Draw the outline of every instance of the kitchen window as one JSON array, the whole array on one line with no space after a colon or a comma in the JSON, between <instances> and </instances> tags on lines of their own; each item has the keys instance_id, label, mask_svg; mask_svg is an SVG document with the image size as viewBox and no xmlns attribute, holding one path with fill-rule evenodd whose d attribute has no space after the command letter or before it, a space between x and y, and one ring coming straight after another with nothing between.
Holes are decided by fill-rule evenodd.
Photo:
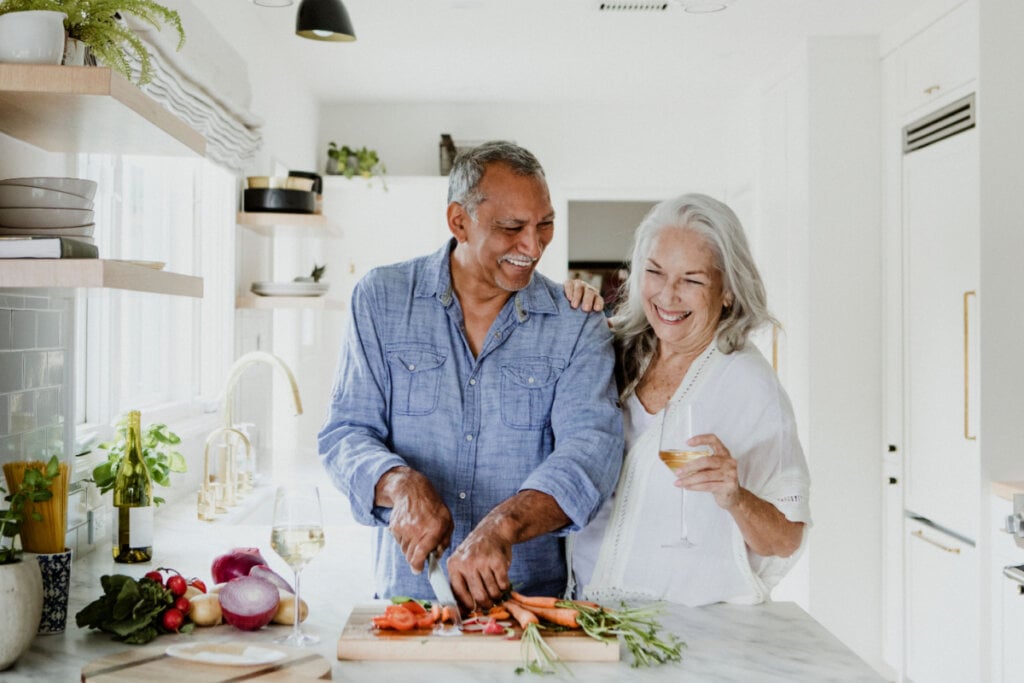
<instances>
[{"instance_id":1,"label":"kitchen window","mask_svg":"<svg viewBox=\"0 0 1024 683\"><path fill-rule=\"evenodd\" d=\"M142 409L145 423L160 421L174 424L210 412L231 359L233 343L236 176L206 159L137 156L79 155L78 175L97 180L95 239L102 257L162 263L167 270L204 277L204 297L200 299L109 289L82 290L76 302L75 419L81 442L85 433L101 431L127 409Z\"/></svg>"}]
</instances>

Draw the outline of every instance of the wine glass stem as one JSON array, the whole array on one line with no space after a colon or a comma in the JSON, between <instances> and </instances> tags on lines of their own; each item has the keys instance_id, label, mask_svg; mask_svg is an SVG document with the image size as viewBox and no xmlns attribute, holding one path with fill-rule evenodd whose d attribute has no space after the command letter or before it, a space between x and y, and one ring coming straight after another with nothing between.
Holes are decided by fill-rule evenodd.
<instances>
[{"instance_id":1,"label":"wine glass stem","mask_svg":"<svg viewBox=\"0 0 1024 683\"><path fill-rule=\"evenodd\" d=\"M301 608L300 589L300 574L301 568L294 569L295 581L293 633L292 639L297 646L300 641Z\"/></svg>"},{"instance_id":2,"label":"wine glass stem","mask_svg":"<svg viewBox=\"0 0 1024 683\"><path fill-rule=\"evenodd\" d=\"M680 488L680 541L688 541L688 533L685 516L685 491Z\"/></svg>"}]
</instances>

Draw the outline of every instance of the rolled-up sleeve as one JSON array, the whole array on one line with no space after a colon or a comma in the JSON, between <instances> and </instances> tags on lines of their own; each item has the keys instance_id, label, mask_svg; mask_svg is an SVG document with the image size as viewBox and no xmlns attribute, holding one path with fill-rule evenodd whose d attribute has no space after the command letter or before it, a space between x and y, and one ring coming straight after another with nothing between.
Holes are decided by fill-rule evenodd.
<instances>
[{"instance_id":1,"label":"rolled-up sleeve","mask_svg":"<svg viewBox=\"0 0 1024 683\"><path fill-rule=\"evenodd\" d=\"M332 481L349 499L353 516L357 522L368 525L383 525L387 523L386 511L374 506L375 488L380 477L390 469L407 463L388 448L389 434L387 415L388 376L376 323L373 277L369 276L356 286L346 323L338 366L327 418L318 436L320 458Z\"/></svg>"},{"instance_id":2,"label":"rolled-up sleeve","mask_svg":"<svg viewBox=\"0 0 1024 683\"><path fill-rule=\"evenodd\" d=\"M538 490L552 496L572 522L557 533L564 534L577 531L590 521L614 488L622 465L624 444L621 415L613 375L614 356L611 334L602 315L590 314L582 327L569 363L558 379L550 418L554 441L554 449L520 486L520 490Z\"/></svg>"}]
</instances>

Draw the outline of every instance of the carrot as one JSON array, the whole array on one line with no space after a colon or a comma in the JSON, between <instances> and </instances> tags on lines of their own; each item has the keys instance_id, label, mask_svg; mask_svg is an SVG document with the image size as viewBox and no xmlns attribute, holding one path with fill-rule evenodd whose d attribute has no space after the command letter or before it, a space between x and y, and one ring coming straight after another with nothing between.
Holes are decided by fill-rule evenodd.
<instances>
[{"instance_id":1,"label":"carrot","mask_svg":"<svg viewBox=\"0 0 1024 683\"><path fill-rule=\"evenodd\" d=\"M538 596L532 597L524 596L514 591L510 591L511 598L523 606L527 607L556 608L556 603L560 601L560 598Z\"/></svg>"},{"instance_id":2,"label":"carrot","mask_svg":"<svg viewBox=\"0 0 1024 683\"><path fill-rule=\"evenodd\" d=\"M520 605L542 619L553 624L567 628L574 629L579 628L577 617L578 611L573 608L544 607ZM515 604L510 601L508 604Z\"/></svg>"},{"instance_id":3,"label":"carrot","mask_svg":"<svg viewBox=\"0 0 1024 683\"><path fill-rule=\"evenodd\" d=\"M503 606L499 605L494 605L489 611L487 616L488 616L495 620L502 620L509 619L510 615L508 611Z\"/></svg>"},{"instance_id":4,"label":"carrot","mask_svg":"<svg viewBox=\"0 0 1024 683\"><path fill-rule=\"evenodd\" d=\"M504 605L510 613L524 630L526 629L529 624L538 624L539 622L537 615L523 607L517 603L508 600Z\"/></svg>"}]
</instances>

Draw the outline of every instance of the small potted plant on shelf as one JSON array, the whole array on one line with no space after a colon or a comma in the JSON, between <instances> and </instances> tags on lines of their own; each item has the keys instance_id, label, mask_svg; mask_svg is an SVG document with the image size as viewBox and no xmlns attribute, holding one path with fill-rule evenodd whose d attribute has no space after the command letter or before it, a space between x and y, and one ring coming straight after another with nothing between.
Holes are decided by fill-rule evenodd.
<instances>
[{"instance_id":1,"label":"small potted plant on shelf","mask_svg":"<svg viewBox=\"0 0 1024 683\"><path fill-rule=\"evenodd\" d=\"M153 482L168 488L171 482L170 477L171 472L183 473L187 471L187 464L185 458L176 448L181 441L180 437L168 429L166 425L157 423L150 425L142 431L142 454ZM114 440L98 444L97 448L107 451L109 459L92 470L92 479L102 495L113 488L127 445L127 416L122 416L116 424L116 436ZM153 503L159 505L166 501L162 498L154 496Z\"/></svg>"},{"instance_id":2,"label":"small potted plant on shelf","mask_svg":"<svg viewBox=\"0 0 1024 683\"><path fill-rule=\"evenodd\" d=\"M368 179L376 175L383 177L386 173L386 167L382 164L376 151L365 147L357 149L344 145L340 147L332 141L327 150L328 159L326 171L330 175L343 175L347 178L351 178L357 175Z\"/></svg>"},{"instance_id":3,"label":"small potted plant on shelf","mask_svg":"<svg viewBox=\"0 0 1024 683\"><path fill-rule=\"evenodd\" d=\"M64 23L69 42L77 40L87 45L92 56L130 80L132 76L129 58L132 54L138 58L140 66L138 83L143 84L151 81L153 73L150 53L140 38L123 20L123 15L131 15L159 29L164 23L174 28L179 37L178 50L184 45L185 34L178 12L151 0L0 0L0 14L19 11L42 10L62 12L67 16Z\"/></svg>"}]
</instances>

